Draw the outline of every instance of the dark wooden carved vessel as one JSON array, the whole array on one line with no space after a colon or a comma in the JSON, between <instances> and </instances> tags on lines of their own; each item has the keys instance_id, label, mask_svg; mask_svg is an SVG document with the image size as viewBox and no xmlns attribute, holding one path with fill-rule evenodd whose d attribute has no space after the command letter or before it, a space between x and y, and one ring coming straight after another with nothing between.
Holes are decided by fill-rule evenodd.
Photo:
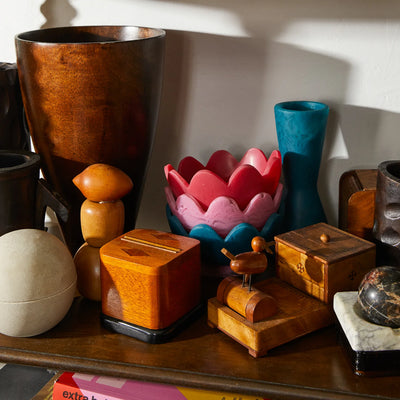
<instances>
[{"instance_id":1,"label":"dark wooden carved vessel","mask_svg":"<svg viewBox=\"0 0 400 400\"><path fill-rule=\"evenodd\" d=\"M0 149L7 150L30 150L30 144L29 135L25 128L24 123L23 107L19 83L17 67L16 63L0 63Z\"/></svg>"},{"instance_id":2,"label":"dark wooden carved vessel","mask_svg":"<svg viewBox=\"0 0 400 400\"><path fill-rule=\"evenodd\" d=\"M14 230L30 228L40 229L44 229L45 216L45 212L48 206L55 212L59 220L63 222L67 221L69 211L63 200L57 193L53 192L46 182L42 179L39 179L40 157L38 154L23 150L0 150L0 236Z\"/></svg>"},{"instance_id":3,"label":"dark wooden carved vessel","mask_svg":"<svg viewBox=\"0 0 400 400\"><path fill-rule=\"evenodd\" d=\"M400 160L384 161L378 167L377 184L375 204L375 212L373 232L377 247L377 265L389 265L400 266Z\"/></svg>"},{"instance_id":4,"label":"dark wooden carved vessel","mask_svg":"<svg viewBox=\"0 0 400 400\"><path fill-rule=\"evenodd\" d=\"M44 176L50 183L71 205L71 214L67 225L62 226L64 235L71 250L75 251L82 242L79 221L80 206L84 198L71 180L89 165L96 163L104 163L115 166L125 172L133 181L134 189L124 200L126 211L125 230L134 228L147 165L156 126L161 88L165 32L161 30L123 26L103 26L81 27L76 26L40 30L22 33L16 36L17 61L22 94L29 128L35 148L42 158Z\"/></svg>"}]
</instances>

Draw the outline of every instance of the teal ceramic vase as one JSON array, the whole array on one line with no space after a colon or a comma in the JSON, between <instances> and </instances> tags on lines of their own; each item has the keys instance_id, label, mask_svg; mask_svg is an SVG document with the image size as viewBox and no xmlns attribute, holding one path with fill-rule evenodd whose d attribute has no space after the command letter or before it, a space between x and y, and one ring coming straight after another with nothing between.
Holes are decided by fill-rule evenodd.
<instances>
[{"instance_id":1,"label":"teal ceramic vase","mask_svg":"<svg viewBox=\"0 0 400 400\"><path fill-rule=\"evenodd\" d=\"M326 222L326 217L317 188L317 184L326 129L329 107L323 103L308 101L290 101L276 104L274 108L276 128L279 147L282 157L285 192L283 209L285 230L288 231L297 229L320 222Z\"/></svg>"}]
</instances>

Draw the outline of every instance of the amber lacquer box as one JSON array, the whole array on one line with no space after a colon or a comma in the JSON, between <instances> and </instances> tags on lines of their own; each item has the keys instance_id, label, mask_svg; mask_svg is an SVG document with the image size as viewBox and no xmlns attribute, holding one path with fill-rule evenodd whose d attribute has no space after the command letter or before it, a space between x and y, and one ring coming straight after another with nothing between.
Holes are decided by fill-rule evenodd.
<instances>
[{"instance_id":1,"label":"amber lacquer box","mask_svg":"<svg viewBox=\"0 0 400 400\"><path fill-rule=\"evenodd\" d=\"M113 330L145 341L155 343L165 341L186 323L199 310L201 299L200 287L201 277L200 250L200 242L195 239L160 231L145 229L135 229L107 243L100 249L101 267L102 315L103 324Z\"/></svg>"},{"instance_id":2,"label":"amber lacquer box","mask_svg":"<svg viewBox=\"0 0 400 400\"><path fill-rule=\"evenodd\" d=\"M375 202L377 178L377 169L366 169L362 170L351 170L342 174L339 183L339 228L362 238L373 241L373 228L374 222Z\"/></svg>"},{"instance_id":3,"label":"amber lacquer box","mask_svg":"<svg viewBox=\"0 0 400 400\"><path fill-rule=\"evenodd\" d=\"M275 237L276 261L276 267L279 278L326 303L332 304L334 293L341 291L352 291L357 289L364 275L376 266L376 253L375 244L325 223L319 223L307 227L285 233Z\"/></svg>"}]
</instances>

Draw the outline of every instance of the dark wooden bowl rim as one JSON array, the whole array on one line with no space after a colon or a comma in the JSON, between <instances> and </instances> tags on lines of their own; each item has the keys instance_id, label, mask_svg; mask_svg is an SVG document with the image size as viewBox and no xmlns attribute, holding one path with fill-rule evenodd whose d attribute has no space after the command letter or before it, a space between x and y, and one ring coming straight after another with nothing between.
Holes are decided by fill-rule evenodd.
<instances>
[{"instance_id":1,"label":"dark wooden bowl rim","mask_svg":"<svg viewBox=\"0 0 400 400\"><path fill-rule=\"evenodd\" d=\"M61 27L35 30L17 34L15 38L17 42L20 41L40 43L65 44L82 44L105 43L125 42L159 38L165 36L165 31L161 29L131 26L113 26L79 26Z\"/></svg>"},{"instance_id":2,"label":"dark wooden bowl rim","mask_svg":"<svg viewBox=\"0 0 400 400\"><path fill-rule=\"evenodd\" d=\"M383 175L392 180L398 182L400 182L400 160L392 160L388 161L385 161L380 164L379 163L378 169Z\"/></svg>"},{"instance_id":3,"label":"dark wooden bowl rim","mask_svg":"<svg viewBox=\"0 0 400 400\"><path fill-rule=\"evenodd\" d=\"M0 150L0 174L13 171L19 171L26 168L29 168L33 165L40 162L40 157L38 154L27 151L21 150L10 151L8 150Z\"/></svg>"}]
</instances>

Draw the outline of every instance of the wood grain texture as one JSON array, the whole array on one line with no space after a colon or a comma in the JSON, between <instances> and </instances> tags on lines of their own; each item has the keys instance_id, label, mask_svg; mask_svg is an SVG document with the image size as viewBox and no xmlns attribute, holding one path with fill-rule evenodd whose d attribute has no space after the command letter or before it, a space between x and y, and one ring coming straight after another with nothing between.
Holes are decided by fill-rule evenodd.
<instances>
[{"instance_id":1,"label":"wood grain texture","mask_svg":"<svg viewBox=\"0 0 400 400\"><path fill-rule=\"evenodd\" d=\"M62 227L65 238L72 252L76 251L82 242L79 224L79 211L83 198L71 180L91 164L104 163L122 169L132 180L136 188L124 197L125 209L125 232L134 228L149 154L153 142L161 92L165 32L161 30L123 26L70 26L57 28L43 29L19 34L16 38L16 49L22 96L29 128L35 148L42 158L42 174L52 186L71 206L70 218Z\"/></svg>"},{"instance_id":2,"label":"wood grain texture","mask_svg":"<svg viewBox=\"0 0 400 400\"><path fill-rule=\"evenodd\" d=\"M333 323L333 314L329 307L276 278L271 278L256 284L261 291L269 294L275 299L278 306L278 312L274 315L263 321L252 323L245 318L214 298L208 301L208 322L213 325L247 348L253 357L264 357L270 349Z\"/></svg>"},{"instance_id":3,"label":"wood grain texture","mask_svg":"<svg viewBox=\"0 0 400 400\"><path fill-rule=\"evenodd\" d=\"M119 236L124 232L124 222L125 210L123 202L120 200L109 202L95 202L87 199L82 203L80 216L81 220L81 229L84 240L90 245L96 247L100 247Z\"/></svg>"},{"instance_id":4,"label":"wood grain texture","mask_svg":"<svg viewBox=\"0 0 400 400\"><path fill-rule=\"evenodd\" d=\"M151 329L161 329L167 327L198 305L200 301L200 282L201 278L200 251L200 242L194 239L153 230L138 229L129 232L104 245L100 250L101 264L102 306L104 314L130 323Z\"/></svg>"},{"instance_id":5,"label":"wood grain texture","mask_svg":"<svg viewBox=\"0 0 400 400\"><path fill-rule=\"evenodd\" d=\"M133 186L131 178L120 169L106 164L96 163L89 166L74 178L73 182L87 199L95 202L108 201L115 201L120 199L129 193Z\"/></svg>"},{"instance_id":6,"label":"wood grain texture","mask_svg":"<svg viewBox=\"0 0 400 400\"><path fill-rule=\"evenodd\" d=\"M244 275L256 274L264 272L268 265L268 262L265 254L263 253L252 251L254 252L247 252L236 255L235 258L230 261L230 266L233 271L238 274L246 274Z\"/></svg>"},{"instance_id":7,"label":"wood grain texture","mask_svg":"<svg viewBox=\"0 0 400 400\"><path fill-rule=\"evenodd\" d=\"M101 304L80 297L75 300L70 311L61 323L51 330L39 336L30 338L16 338L0 335L0 361L35 365L49 368L157 382L175 385L253 395L272 400L346 400L397 399L400 392L400 376L378 377L371 379L355 376L346 355L337 341L337 333L334 327L322 329L270 350L267 357L255 359L248 355L248 350L218 330L207 326L205 314L168 343L152 345L124 335L110 332L101 326L100 320Z\"/></svg>"},{"instance_id":8,"label":"wood grain texture","mask_svg":"<svg viewBox=\"0 0 400 400\"><path fill-rule=\"evenodd\" d=\"M74 261L77 273L77 288L80 294L89 299L95 301L101 301L101 290L100 267L100 248L91 246L87 243L84 243L78 250L74 257Z\"/></svg>"},{"instance_id":9,"label":"wood grain texture","mask_svg":"<svg viewBox=\"0 0 400 400\"><path fill-rule=\"evenodd\" d=\"M374 222L375 204L377 173L377 169L363 169L359 170L353 170L345 172L340 178L339 185L339 228L355 235L369 240L373 239L372 231Z\"/></svg>"},{"instance_id":10,"label":"wood grain texture","mask_svg":"<svg viewBox=\"0 0 400 400\"><path fill-rule=\"evenodd\" d=\"M356 290L364 275L376 266L376 249L374 244L363 239L326 224L322 223L279 235L275 238L276 242L276 267L278 276L283 280L326 303L331 303L335 293L339 291ZM320 239L322 234L327 234L330 239L326 243Z\"/></svg>"},{"instance_id":11,"label":"wood grain texture","mask_svg":"<svg viewBox=\"0 0 400 400\"><path fill-rule=\"evenodd\" d=\"M248 286L242 286L242 279L232 276L224 279L219 286L217 292L217 300L222 304L226 305L244 317L252 323L261 321L273 315L277 312L277 305L275 299L253 286L249 292Z\"/></svg>"}]
</instances>

